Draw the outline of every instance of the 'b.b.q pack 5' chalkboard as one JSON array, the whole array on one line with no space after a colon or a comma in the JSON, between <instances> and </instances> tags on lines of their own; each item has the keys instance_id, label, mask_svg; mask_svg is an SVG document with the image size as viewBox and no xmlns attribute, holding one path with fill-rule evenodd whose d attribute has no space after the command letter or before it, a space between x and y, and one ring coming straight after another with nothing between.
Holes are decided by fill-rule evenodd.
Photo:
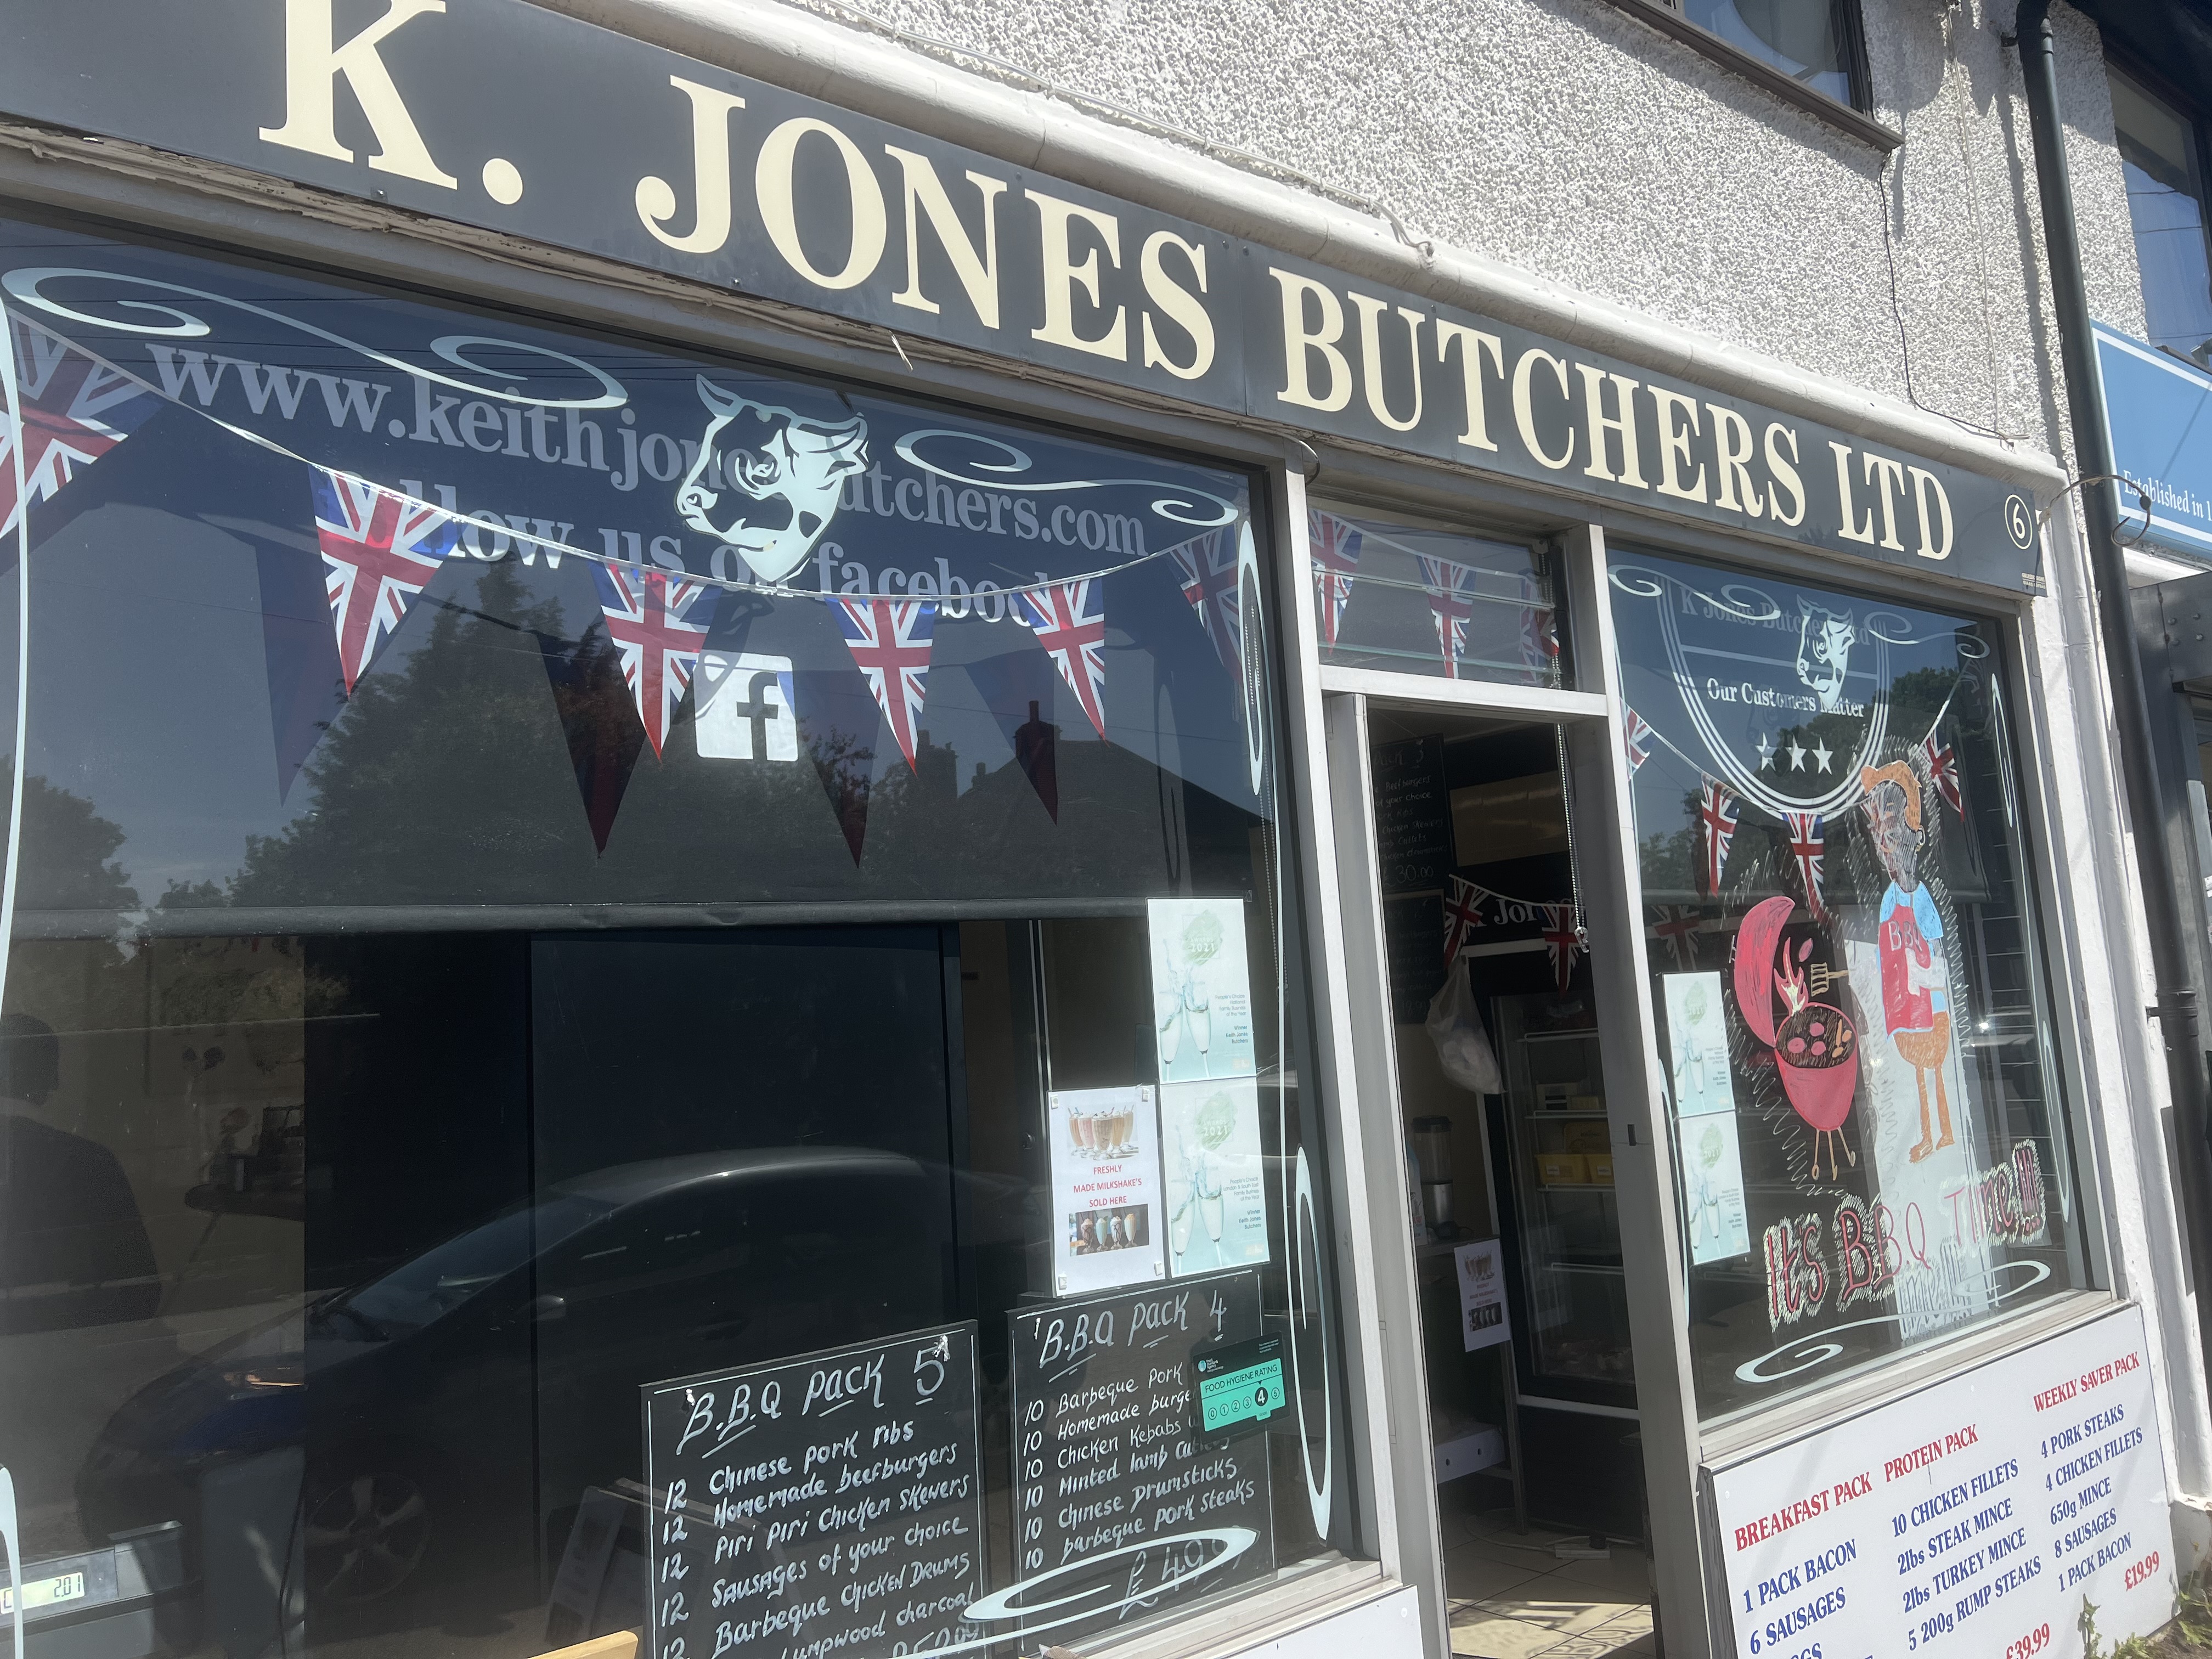
<instances>
[{"instance_id":1,"label":"'b.b.q pack 5' chalkboard","mask_svg":"<svg viewBox=\"0 0 2212 1659\"><path fill-rule=\"evenodd\" d=\"M647 1385L643 1390L653 1659L750 1659L801 1653L877 1655L981 1644L990 1638L963 1615L982 1596L987 1557L979 1454L975 1324L968 1322L738 1370Z\"/></svg>"}]
</instances>

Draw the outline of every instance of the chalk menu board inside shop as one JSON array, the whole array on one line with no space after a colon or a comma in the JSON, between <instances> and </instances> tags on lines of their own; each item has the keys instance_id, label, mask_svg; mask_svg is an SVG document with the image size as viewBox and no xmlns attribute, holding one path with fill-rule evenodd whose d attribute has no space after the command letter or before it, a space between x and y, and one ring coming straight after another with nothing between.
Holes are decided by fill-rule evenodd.
<instances>
[{"instance_id":1,"label":"chalk menu board inside shop","mask_svg":"<svg viewBox=\"0 0 2212 1659\"><path fill-rule=\"evenodd\" d=\"M1384 927L1393 1017L1398 1024L1421 1024L1426 1018L1428 1004L1444 983L1446 967L1443 958L1443 902L1438 897L1389 898L1384 902Z\"/></svg>"},{"instance_id":2,"label":"chalk menu board inside shop","mask_svg":"<svg viewBox=\"0 0 2212 1659\"><path fill-rule=\"evenodd\" d=\"M1399 742L1377 744L1372 749L1372 784L1378 863L1382 890L1386 894L1434 890L1442 888L1453 864L1451 818L1443 766L1443 744L1441 736L1430 735Z\"/></svg>"},{"instance_id":3,"label":"chalk menu board inside shop","mask_svg":"<svg viewBox=\"0 0 2212 1659\"><path fill-rule=\"evenodd\" d=\"M882 1654L981 1642L987 1633L963 1615L983 1594L987 1553L978 1438L976 1327L969 1321L737 1370L644 1386L653 1659L764 1659L807 1650Z\"/></svg>"},{"instance_id":4,"label":"chalk menu board inside shop","mask_svg":"<svg viewBox=\"0 0 2212 1659\"><path fill-rule=\"evenodd\" d=\"M1060 1645L1149 1616L1160 1608L1273 1573L1274 1562L1267 1432L1210 1449L1201 1444L1194 1353L1262 1334L1258 1273L1246 1270L1176 1284L1059 1301L1010 1312L1012 1388L1016 1428L1013 1500L1020 1590L1012 1605L1063 1603L1026 1621L1024 1633Z\"/></svg>"}]
</instances>

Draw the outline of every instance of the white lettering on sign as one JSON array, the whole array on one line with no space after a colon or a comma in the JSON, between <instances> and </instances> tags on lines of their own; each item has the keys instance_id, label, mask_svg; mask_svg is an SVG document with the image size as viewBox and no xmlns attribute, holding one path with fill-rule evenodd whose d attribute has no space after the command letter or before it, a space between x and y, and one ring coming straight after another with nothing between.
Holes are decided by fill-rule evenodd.
<instances>
[{"instance_id":1,"label":"white lettering on sign","mask_svg":"<svg viewBox=\"0 0 2212 1659\"><path fill-rule=\"evenodd\" d=\"M446 11L445 0L392 0L384 16L359 31L342 47L335 46L334 0L285 0L286 121L282 127L258 130L264 141L349 162L355 153L338 141L335 130L336 83L342 76L359 104L380 148L368 161L371 168L450 189L458 189L458 179L436 166L380 52L383 42L414 17Z\"/></svg>"}]
</instances>

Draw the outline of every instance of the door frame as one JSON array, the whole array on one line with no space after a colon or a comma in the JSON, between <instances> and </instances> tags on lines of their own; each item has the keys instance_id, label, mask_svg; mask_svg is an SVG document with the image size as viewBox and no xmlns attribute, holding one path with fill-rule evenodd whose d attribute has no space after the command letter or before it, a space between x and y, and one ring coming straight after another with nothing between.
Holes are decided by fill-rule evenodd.
<instances>
[{"instance_id":1,"label":"door frame","mask_svg":"<svg viewBox=\"0 0 2212 1659\"><path fill-rule=\"evenodd\" d=\"M1658 1606L1671 1654L1702 1657L1711 1650L1696 1501L1698 1436L1692 1390L1675 1187L1656 1031L1648 1000L1649 972L1630 785L1617 702L1618 654L1606 592L1605 538L1600 526L1581 523L1560 537L1563 599L1583 684L1606 690L1547 690L1313 665L1321 696L1345 963L1352 1094L1359 1122L1376 1346L1383 1353L1379 1402L1390 1424L1388 1485L1379 1495L1395 1536L1396 1574L1419 1589L1431 1653L1450 1653L1425 1366L1388 1362L1420 1354L1419 1312L1404 1172L1398 1084L1368 748L1370 704L1559 723L1565 735L1570 784L1577 802L1576 859L1586 924L1602 947L1589 952L1594 991L1601 1009L1600 1049L1613 1153ZM1303 513L1293 541L1304 553Z\"/></svg>"}]
</instances>

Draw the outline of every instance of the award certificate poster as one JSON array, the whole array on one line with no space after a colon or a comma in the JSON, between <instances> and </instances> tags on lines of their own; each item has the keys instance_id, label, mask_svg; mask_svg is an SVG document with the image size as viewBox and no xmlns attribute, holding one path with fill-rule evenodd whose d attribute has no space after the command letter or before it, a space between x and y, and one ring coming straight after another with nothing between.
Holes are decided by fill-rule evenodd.
<instances>
[{"instance_id":1,"label":"award certificate poster","mask_svg":"<svg viewBox=\"0 0 2212 1659\"><path fill-rule=\"evenodd\" d=\"M1234 898L1149 900L1148 923L1159 1078L1163 1083L1255 1075L1243 900Z\"/></svg>"},{"instance_id":2,"label":"award certificate poster","mask_svg":"<svg viewBox=\"0 0 2212 1659\"><path fill-rule=\"evenodd\" d=\"M1179 1276L1262 1263L1270 1260L1257 1079L1249 1077L1211 1082L1170 1084L1160 1090L1162 1164L1165 1180L1161 1207L1165 1213L1170 1273Z\"/></svg>"},{"instance_id":3,"label":"award certificate poster","mask_svg":"<svg viewBox=\"0 0 2212 1659\"><path fill-rule=\"evenodd\" d=\"M1147 1085L1054 1092L1048 1098L1048 1128L1051 1153L1055 1295L1065 1296L1162 1280L1167 1276L1162 1222L1156 1091Z\"/></svg>"}]
</instances>

